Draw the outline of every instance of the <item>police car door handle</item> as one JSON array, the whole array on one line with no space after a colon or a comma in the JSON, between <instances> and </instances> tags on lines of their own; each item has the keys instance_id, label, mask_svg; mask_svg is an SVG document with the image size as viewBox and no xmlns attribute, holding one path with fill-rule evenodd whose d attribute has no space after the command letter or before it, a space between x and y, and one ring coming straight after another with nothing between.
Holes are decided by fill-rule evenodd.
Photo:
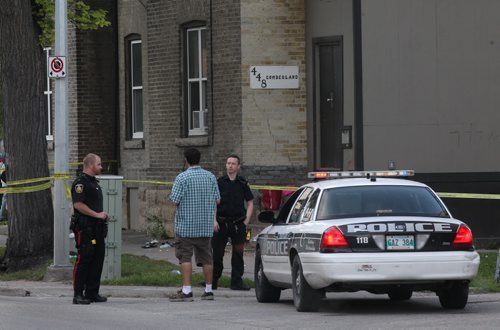
<instances>
[{"instance_id":1,"label":"police car door handle","mask_svg":"<svg viewBox=\"0 0 500 330\"><path fill-rule=\"evenodd\" d=\"M276 232L274 235L276 238L279 237L279 232Z\"/></svg>"},{"instance_id":2,"label":"police car door handle","mask_svg":"<svg viewBox=\"0 0 500 330\"><path fill-rule=\"evenodd\" d=\"M290 231L287 235L287 238L292 238L293 237L293 233L291 232Z\"/></svg>"}]
</instances>

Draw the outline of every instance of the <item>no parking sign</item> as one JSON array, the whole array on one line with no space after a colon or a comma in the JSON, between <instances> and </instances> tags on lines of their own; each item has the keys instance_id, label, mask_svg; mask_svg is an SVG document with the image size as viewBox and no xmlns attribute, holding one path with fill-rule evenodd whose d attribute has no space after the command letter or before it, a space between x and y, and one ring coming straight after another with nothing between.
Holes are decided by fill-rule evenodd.
<instances>
[{"instance_id":1,"label":"no parking sign","mask_svg":"<svg viewBox=\"0 0 500 330\"><path fill-rule=\"evenodd\" d=\"M51 78L61 78L66 76L66 61L65 56L51 56L50 58L49 56L48 67L48 77Z\"/></svg>"}]
</instances>

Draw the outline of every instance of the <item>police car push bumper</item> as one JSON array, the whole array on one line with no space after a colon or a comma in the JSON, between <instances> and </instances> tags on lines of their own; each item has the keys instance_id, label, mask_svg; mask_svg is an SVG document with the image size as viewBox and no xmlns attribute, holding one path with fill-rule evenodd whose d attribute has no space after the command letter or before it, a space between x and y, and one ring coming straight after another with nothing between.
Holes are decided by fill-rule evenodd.
<instances>
[{"instance_id":1,"label":"police car push bumper","mask_svg":"<svg viewBox=\"0 0 500 330\"><path fill-rule=\"evenodd\" d=\"M304 276L311 287L317 289L326 287L338 282L386 282L403 281L407 283L413 281L470 280L477 274L480 261L479 255L474 251L445 251L443 252L399 252L383 254L364 253L350 254L336 254L333 258L332 254L312 253L306 253L300 254Z\"/></svg>"}]
</instances>

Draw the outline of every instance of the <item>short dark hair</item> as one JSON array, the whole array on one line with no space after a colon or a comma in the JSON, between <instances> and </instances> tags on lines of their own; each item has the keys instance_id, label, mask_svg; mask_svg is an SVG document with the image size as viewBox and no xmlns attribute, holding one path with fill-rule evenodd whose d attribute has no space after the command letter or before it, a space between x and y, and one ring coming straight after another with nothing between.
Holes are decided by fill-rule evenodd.
<instances>
[{"instance_id":1,"label":"short dark hair","mask_svg":"<svg viewBox=\"0 0 500 330\"><path fill-rule=\"evenodd\" d=\"M226 160L230 158L236 158L238 161L238 165L242 164L241 163L241 160L239 156L235 154L230 154L226 159Z\"/></svg>"},{"instance_id":2,"label":"short dark hair","mask_svg":"<svg viewBox=\"0 0 500 330\"><path fill-rule=\"evenodd\" d=\"M185 158L189 165L198 165L200 161L201 155L200 151L198 149L194 148L189 148L185 150L184 153Z\"/></svg>"}]
</instances>

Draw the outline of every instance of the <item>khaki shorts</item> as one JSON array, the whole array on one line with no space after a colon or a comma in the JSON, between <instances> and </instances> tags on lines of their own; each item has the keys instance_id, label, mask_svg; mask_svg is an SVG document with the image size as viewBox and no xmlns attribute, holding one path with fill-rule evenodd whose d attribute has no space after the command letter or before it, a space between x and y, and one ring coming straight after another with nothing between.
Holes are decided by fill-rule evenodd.
<instances>
[{"instance_id":1,"label":"khaki shorts","mask_svg":"<svg viewBox=\"0 0 500 330\"><path fill-rule=\"evenodd\" d=\"M192 238L176 237L175 242L175 256L179 259L179 263L184 263L191 262L194 250L194 252L197 267L198 266L209 265L213 265L213 260L211 242L211 237Z\"/></svg>"}]
</instances>

